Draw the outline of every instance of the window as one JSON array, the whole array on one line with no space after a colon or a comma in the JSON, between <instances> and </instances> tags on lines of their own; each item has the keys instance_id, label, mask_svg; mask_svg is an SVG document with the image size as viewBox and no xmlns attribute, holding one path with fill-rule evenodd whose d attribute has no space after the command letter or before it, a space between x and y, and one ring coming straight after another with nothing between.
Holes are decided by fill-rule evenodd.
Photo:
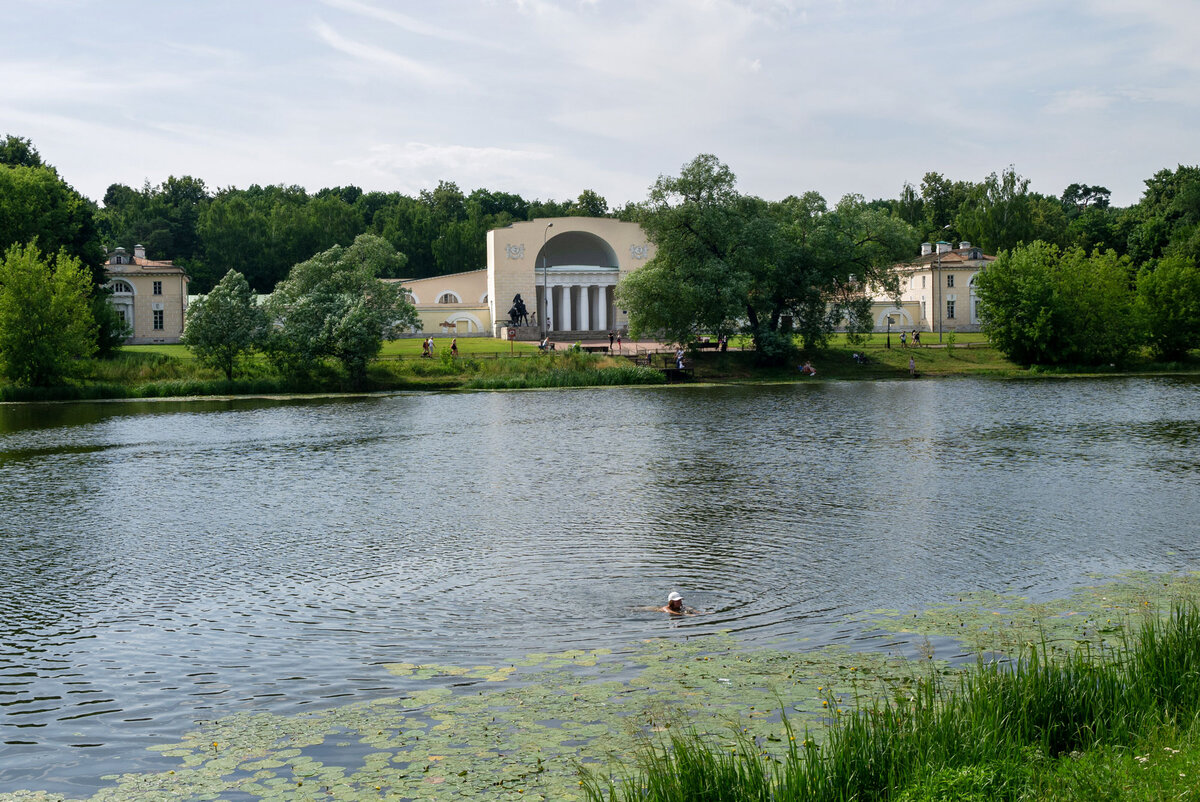
<instances>
[{"instance_id":1,"label":"window","mask_svg":"<svg viewBox=\"0 0 1200 802\"><path fill-rule=\"evenodd\" d=\"M126 322L126 314L124 308L115 310L119 320L123 326Z\"/></svg>"},{"instance_id":2,"label":"window","mask_svg":"<svg viewBox=\"0 0 1200 802\"><path fill-rule=\"evenodd\" d=\"M111 283L111 288L114 293L122 293L133 294L133 290L131 285L124 281L116 280Z\"/></svg>"},{"instance_id":3,"label":"window","mask_svg":"<svg viewBox=\"0 0 1200 802\"><path fill-rule=\"evenodd\" d=\"M458 297L453 292L446 292L438 296L437 303L442 304L451 304L460 302Z\"/></svg>"},{"instance_id":4,"label":"window","mask_svg":"<svg viewBox=\"0 0 1200 802\"><path fill-rule=\"evenodd\" d=\"M153 310L153 330L164 330L164 310Z\"/></svg>"},{"instance_id":5,"label":"window","mask_svg":"<svg viewBox=\"0 0 1200 802\"><path fill-rule=\"evenodd\" d=\"M153 281L153 295L162 295L162 281Z\"/></svg>"},{"instance_id":6,"label":"window","mask_svg":"<svg viewBox=\"0 0 1200 802\"><path fill-rule=\"evenodd\" d=\"M946 279L946 287L950 288L954 287L954 278L955 278L953 274L947 274Z\"/></svg>"},{"instance_id":7,"label":"window","mask_svg":"<svg viewBox=\"0 0 1200 802\"><path fill-rule=\"evenodd\" d=\"M922 276L921 288L924 289L926 288L926 277L927 276L923 275Z\"/></svg>"},{"instance_id":8,"label":"window","mask_svg":"<svg viewBox=\"0 0 1200 802\"><path fill-rule=\"evenodd\" d=\"M946 315L947 319L955 319L955 300L950 299L946 301L947 307L947 311Z\"/></svg>"}]
</instances>

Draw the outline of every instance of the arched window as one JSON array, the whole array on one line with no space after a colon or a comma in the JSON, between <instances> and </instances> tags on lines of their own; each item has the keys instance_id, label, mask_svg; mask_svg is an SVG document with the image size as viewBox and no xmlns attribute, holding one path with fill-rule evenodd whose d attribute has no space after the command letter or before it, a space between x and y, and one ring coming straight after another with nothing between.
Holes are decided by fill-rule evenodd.
<instances>
[{"instance_id":1,"label":"arched window","mask_svg":"<svg viewBox=\"0 0 1200 802\"><path fill-rule=\"evenodd\" d=\"M452 304L461 302L458 296L452 292L448 291L441 294L437 299L437 303L442 304Z\"/></svg>"},{"instance_id":2,"label":"arched window","mask_svg":"<svg viewBox=\"0 0 1200 802\"><path fill-rule=\"evenodd\" d=\"M405 293L405 298L407 302L413 305L417 304L416 296L411 293Z\"/></svg>"},{"instance_id":3,"label":"arched window","mask_svg":"<svg viewBox=\"0 0 1200 802\"><path fill-rule=\"evenodd\" d=\"M479 303L482 304L486 304L488 301L488 294L484 293L480 299Z\"/></svg>"},{"instance_id":4,"label":"arched window","mask_svg":"<svg viewBox=\"0 0 1200 802\"><path fill-rule=\"evenodd\" d=\"M133 294L133 289L130 284L122 280L115 280L110 283L111 290L115 293L122 293Z\"/></svg>"}]
</instances>

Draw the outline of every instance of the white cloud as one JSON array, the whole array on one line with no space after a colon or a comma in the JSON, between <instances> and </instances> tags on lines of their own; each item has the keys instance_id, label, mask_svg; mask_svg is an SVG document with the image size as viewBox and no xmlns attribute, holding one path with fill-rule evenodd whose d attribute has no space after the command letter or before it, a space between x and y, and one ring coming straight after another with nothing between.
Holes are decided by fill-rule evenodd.
<instances>
[{"instance_id":1,"label":"white cloud","mask_svg":"<svg viewBox=\"0 0 1200 802\"><path fill-rule=\"evenodd\" d=\"M467 85L466 81L448 71L418 60L410 58L385 48L350 39L340 34L320 19L311 24L312 31L326 44L335 50L354 59L364 61L375 67L383 67L390 75L414 80L435 88L442 88Z\"/></svg>"},{"instance_id":2,"label":"white cloud","mask_svg":"<svg viewBox=\"0 0 1200 802\"><path fill-rule=\"evenodd\" d=\"M736 171L743 190L771 198L815 188L831 200L846 192L889 197L930 169L973 181L1012 162L1042 191L1058 192L1071 180L1104 184L1114 190L1114 203L1131 203L1155 168L1197 161L1194 132L1200 129L1200 52L1190 40L1200 25L1200 4L1180 0L1100 1L1082 6L1058 0L1012 0L1004 4L952 4L946 1L826 0L452 0L420 5L370 0L299 0L286 4L226 4L219 16L200 6L132 0L121 4L28 2L8 22L0 72L0 116L7 130L27 136L83 190L93 196L114 182L160 181L172 172L197 175L212 184L299 183L311 188L355 182L367 188L405 190L448 180L542 197L573 197L586 186L616 202L642 198L658 173L672 173L698 152L714 152Z\"/></svg>"}]
</instances>

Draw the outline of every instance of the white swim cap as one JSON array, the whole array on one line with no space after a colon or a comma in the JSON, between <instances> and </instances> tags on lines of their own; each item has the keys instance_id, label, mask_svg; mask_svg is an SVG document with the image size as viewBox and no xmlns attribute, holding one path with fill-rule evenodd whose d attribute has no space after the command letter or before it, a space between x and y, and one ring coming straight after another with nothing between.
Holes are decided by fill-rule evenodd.
<instances>
[{"instance_id":1,"label":"white swim cap","mask_svg":"<svg viewBox=\"0 0 1200 802\"><path fill-rule=\"evenodd\" d=\"M682 596L677 592L671 592L668 598L668 602L676 601L677 600L682 600Z\"/></svg>"}]
</instances>

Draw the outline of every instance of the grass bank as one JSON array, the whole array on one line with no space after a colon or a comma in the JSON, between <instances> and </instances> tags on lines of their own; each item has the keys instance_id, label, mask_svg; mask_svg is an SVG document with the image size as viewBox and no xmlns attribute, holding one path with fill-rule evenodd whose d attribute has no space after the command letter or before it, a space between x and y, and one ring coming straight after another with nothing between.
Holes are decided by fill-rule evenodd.
<instances>
[{"instance_id":1,"label":"grass bank","mask_svg":"<svg viewBox=\"0 0 1200 802\"><path fill-rule=\"evenodd\" d=\"M488 338L460 338L458 356L449 353L449 340L437 339L434 358L421 358L421 340L407 339L385 343L381 356L370 364L366 387L354 387L334 364L316 365L309 376L299 379L283 377L261 355L245 360L232 381L199 363L183 345L126 346L112 359L83 361L73 383L52 388L22 388L0 383L0 401L86 400L90 399L448 389L504 389L655 384L666 381L661 371L634 364L630 359L639 349L633 343L622 357L564 351L542 354L533 344L504 342ZM800 354L792 365L760 365L754 352L735 339L728 353L699 348L688 353L687 361L695 380L710 382L774 382L813 381L798 374L797 365L810 360L820 380L910 380L909 359L918 379L952 376L1026 377L1200 372L1200 355L1194 353L1187 361L1160 365L1143 355L1124 365L1086 368L1024 368L1007 360L977 333L946 337L940 345L933 336L920 347L900 346L898 337L876 334L852 344L843 336L834 337L827 348ZM653 355L653 367L674 366L673 351Z\"/></svg>"},{"instance_id":2,"label":"grass bank","mask_svg":"<svg viewBox=\"0 0 1200 802\"><path fill-rule=\"evenodd\" d=\"M822 743L787 728L789 743L782 757L774 757L759 740L739 732L730 743L716 742L685 728L657 741L644 741L632 773L621 778L584 771L586 796L595 802L697 802L703 800L765 800L933 802L937 800L1117 800L1196 799L1200 774L1200 609L1193 604L1176 606L1165 619L1149 619L1112 649L1086 647L1064 654L1033 645L1015 663L979 662L948 689L942 676L934 673L888 698L860 699L851 711L834 716Z\"/></svg>"},{"instance_id":3,"label":"grass bank","mask_svg":"<svg viewBox=\"0 0 1200 802\"><path fill-rule=\"evenodd\" d=\"M280 375L264 357L245 360L232 381L195 360L183 346L128 346L111 359L83 362L73 383L47 388L34 388L0 384L0 401L76 400L370 391L461 389L520 389L524 388L656 384L666 382L662 372L635 365L625 358L566 351L544 354L531 347L508 354L492 350L460 348L460 356L454 357L444 348L433 358L423 358L405 341L405 351L389 353L369 364L367 385L355 388L334 364L316 365L307 377L293 378ZM488 341L494 349L497 341Z\"/></svg>"}]
</instances>

